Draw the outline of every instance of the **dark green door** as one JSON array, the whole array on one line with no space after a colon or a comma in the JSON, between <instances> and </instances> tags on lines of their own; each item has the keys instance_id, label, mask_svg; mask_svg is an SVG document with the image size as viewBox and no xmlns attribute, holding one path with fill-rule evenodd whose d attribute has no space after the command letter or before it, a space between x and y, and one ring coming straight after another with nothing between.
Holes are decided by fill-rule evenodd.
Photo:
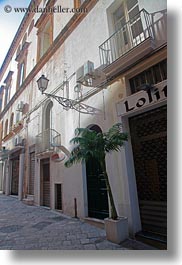
<instances>
[{"instance_id":1,"label":"dark green door","mask_svg":"<svg viewBox=\"0 0 182 265\"><path fill-rule=\"evenodd\" d=\"M103 219L109 216L108 197L105 181L102 171L99 164L97 160L92 158L86 164L87 184L88 204L88 216L91 217L99 219ZM90 129L100 132L101 130L98 126L94 126Z\"/></svg>"}]
</instances>

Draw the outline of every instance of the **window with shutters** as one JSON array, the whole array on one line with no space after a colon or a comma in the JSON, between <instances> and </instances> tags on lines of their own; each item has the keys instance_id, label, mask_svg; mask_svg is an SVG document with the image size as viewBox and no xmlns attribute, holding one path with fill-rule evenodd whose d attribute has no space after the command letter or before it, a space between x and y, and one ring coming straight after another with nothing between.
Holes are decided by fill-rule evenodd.
<instances>
[{"instance_id":1,"label":"window with shutters","mask_svg":"<svg viewBox=\"0 0 182 265\"><path fill-rule=\"evenodd\" d=\"M4 95L4 107L7 105L10 99L10 95L11 91L12 81L13 71L9 71L7 76L4 81L5 84L4 89L5 90Z\"/></svg>"},{"instance_id":2,"label":"window with shutters","mask_svg":"<svg viewBox=\"0 0 182 265\"><path fill-rule=\"evenodd\" d=\"M50 13L50 15L46 16L38 23L36 25L38 28L37 34L38 38L37 57L37 61L43 56L51 45L53 41L53 17Z\"/></svg>"},{"instance_id":3,"label":"window with shutters","mask_svg":"<svg viewBox=\"0 0 182 265\"><path fill-rule=\"evenodd\" d=\"M74 8L79 8L85 1L86 0L74 0Z\"/></svg>"},{"instance_id":4,"label":"window with shutters","mask_svg":"<svg viewBox=\"0 0 182 265\"><path fill-rule=\"evenodd\" d=\"M26 77L26 68L27 62L28 48L30 44L31 43L27 42L27 34L25 34L23 39L22 41L22 45L18 47L16 58L15 60L18 62L17 67L17 80L16 89L19 90L23 83Z\"/></svg>"},{"instance_id":5,"label":"window with shutters","mask_svg":"<svg viewBox=\"0 0 182 265\"><path fill-rule=\"evenodd\" d=\"M13 127L14 119L14 113L12 113L10 119L9 131L12 131Z\"/></svg>"},{"instance_id":6,"label":"window with shutters","mask_svg":"<svg viewBox=\"0 0 182 265\"><path fill-rule=\"evenodd\" d=\"M8 118L5 123L4 133L4 137L6 137L8 133Z\"/></svg>"}]
</instances>

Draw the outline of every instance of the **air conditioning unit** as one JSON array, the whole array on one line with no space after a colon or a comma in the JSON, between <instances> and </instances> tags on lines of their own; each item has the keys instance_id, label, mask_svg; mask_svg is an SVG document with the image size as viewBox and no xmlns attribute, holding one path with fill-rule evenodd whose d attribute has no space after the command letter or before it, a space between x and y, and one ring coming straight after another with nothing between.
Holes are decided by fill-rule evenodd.
<instances>
[{"instance_id":1,"label":"air conditioning unit","mask_svg":"<svg viewBox=\"0 0 182 265\"><path fill-rule=\"evenodd\" d=\"M15 135L14 142L14 146L23 146L24 144L24 139L22 139L22 137L18 135L16 137Z\"/></svg>"},{"instance_id":2,"label":"air conditioning unit","mask_svg":"<svg viewBox=\"0 0 182 265\"><path fill-rule=\"evenodd\" d=\"M81 82L84 81L84 66L83 65L79 68L78 69L76 72L76 80L77 82Z\"/></svg>"},{"instance_id":3,"label":"air conditioning unit","mask_svg":"<svg viewBox=\"0 0 182 265\"><path fill-rule=\"evenodd\" d=\"M24 105L23 101L20 101L20 102L17 107L17 111L18 111L22 112L23 110Z\"/></svg>"},{"instance_id":4,"label":"air conditioning unit","mask_svg":"<svg viewBox=\"0 0 182 265\"><path fill-rule=\"evenodd\" d=\"M97 68L93 71L92 76L92 86L94 87L98 87L99 85L99 87L105 84L106 84L107 78L107 77L103 70L101 69L103 68L98 67L100 68Z\"/></svg>"},{"instance_id":5,"label":"air conditioning unit","mask_svg":"<svg viewBox=\"0 0 182 265\"><path fill-rule=\"evenodd\" d=\"M84 65L84 76L87 77L88 76L89 78L92 74L94 70L94 63L90 61L87 61Z\"/></svg>"},{"instance_id":6,"label":"air conditioning unit","mask_svg":"<svg viewBox=\"0 0 182 265\"><path fill-rule=\"evenodd\" d=\"M79 68L78 69L76 72L76 78L77 82L82 82L86 80L91 77L92 74L94 70L94 63L90 61L87 61L86 63Z\"/></svg>"}]
</instances>

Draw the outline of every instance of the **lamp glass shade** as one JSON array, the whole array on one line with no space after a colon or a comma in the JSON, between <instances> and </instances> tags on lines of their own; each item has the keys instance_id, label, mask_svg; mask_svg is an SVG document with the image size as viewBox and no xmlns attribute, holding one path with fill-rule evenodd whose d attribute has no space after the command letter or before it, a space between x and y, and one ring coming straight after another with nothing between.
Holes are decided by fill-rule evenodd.
<instances>
[{"instance_id":1,"label":"lamp glass shade","mask_svg":"<svg viewBox=\"0 0 182 265\"><path fill-rule=\"evenodd\" d=\"M43 93L47 88L49 80L43 75L37 80L38 88L38 89Z\"/></svg>"}]
</instances>

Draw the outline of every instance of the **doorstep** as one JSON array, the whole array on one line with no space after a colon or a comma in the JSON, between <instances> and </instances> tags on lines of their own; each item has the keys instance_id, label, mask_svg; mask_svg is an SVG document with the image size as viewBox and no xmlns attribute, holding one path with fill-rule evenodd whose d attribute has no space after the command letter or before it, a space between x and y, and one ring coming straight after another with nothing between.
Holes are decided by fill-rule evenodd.
<instances>
[{"instance_id":1,"label":"doorstep","mask_svg":"<svg viewBox=\"0 0 182 265\"><path fill-rule=\"evenodd\" d=\"M154 234L154 233L141 231L141 232L136 233L135 237L136 239L137 240L144 243L154 247L161 250L167 250L167 237L165 236Z\"/></svg>"},{"instance_id":2,"label":"doorstep","mask_svg":"<svg viewBox=\"0 0 182 265\"><path fill-rule=\"evenodd\" d=\"M27 205L32 206L34 205L34 195L26 195L28 196L21 201Z\"/></svg>"},{"instance_id":3,"label":"doorstep","mask_svg":"<svg viewBox=\"0 0 182 265\"><path fill-rule=\"evenodd\" d=\"M98 228L105 229L105 227L104 220L94 218L88 217L84 218L83 217L83 221L85 221L85 222Z\"/></svg>"}]
</instances>

